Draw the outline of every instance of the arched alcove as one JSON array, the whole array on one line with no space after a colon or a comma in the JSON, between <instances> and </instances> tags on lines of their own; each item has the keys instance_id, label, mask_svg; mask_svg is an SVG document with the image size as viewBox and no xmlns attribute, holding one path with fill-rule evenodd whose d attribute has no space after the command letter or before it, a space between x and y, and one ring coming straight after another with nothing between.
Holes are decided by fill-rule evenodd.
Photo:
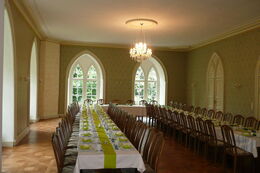
<instances>
[{"instance_id":1,"label":"arched alcove","mask_svg":"<svg viewBox=\"0 0 260 173\"><path fill-rule=\"evenodd\" d=\"M207 75L207 101L208 109L212 109L217 110L224 111L224 71L222 62L218 54L214 53L211 58L208 64Z\"/></svg>"},{"instance_id":2,"label":"arched alcove","mask_svg":"<svg viewBox=\"0 0 260 173\"><path fill-rule=\"evenodd\" d=\"M90 52L86 51L82 53L73 58L71 62L68 67L67 74L67 94L66 92L67 100L67 105L73 102L74 101L78 101L81 103L86 99L92 99L94 102L99 99L104 99L104 88L105 90L104 81L104 69L98 58ZM82 77L78 75L82 72Z\"/></svg>"},{"instance_id":3,"label":"arched alcove","mask_svg":"<svg viewBox=\"0 0 260 173\"><path fill-rule=\"evenodd\" d=\"M14 125L15 121L14 117L15 113L14 104L15 95L14 88L15 85L14 80L14 47L10 17L8 12L5 8L4 15L4 49L3 70L3 91L2 103L3 108L2 111L2 141L3 145L10 146L14 145L14 140L15 142L14 135Z\"/></svg>"},{"instance_id":4,"label":"arched alcove","mask_svg":"<svg viewBox=\"0 0 260 173\"><path fill-rule=\"evenodd\" d=\"M37 44L37 40L35 39L33 43L31 52L30 67L30 121L33 122L37 121L38 117L37 116L37 112L38 94L38 62L37 64L38 60Z\"/></svg>"},{"instance_id":5,"label":"arched alcove","mask_svg":"<svg viewBox=\"0 0 260 173\"><path fill-rule=\"evenodd\" d=\"M138 64L134 70L133 83L133 97L135 101L136 104L138 104L140 100L145 99L143 100L151 101L149 100L154 100L158 101L159 104L164 105L166 102L166 76L167 76L163 66L161 64L155 57L152 57ZM144 79L142 79L142 82L138 77L138 69L142 69L144 75ZM140 93L143 93L143 96L140 97Z\"/></svg>"}]
</instances>

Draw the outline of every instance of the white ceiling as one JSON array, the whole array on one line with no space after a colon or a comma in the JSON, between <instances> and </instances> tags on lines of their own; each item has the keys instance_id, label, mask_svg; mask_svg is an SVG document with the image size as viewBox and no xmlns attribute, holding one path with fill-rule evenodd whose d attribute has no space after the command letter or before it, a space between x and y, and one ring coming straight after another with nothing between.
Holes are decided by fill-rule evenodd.
<instances>
[{"instance_id":1,"label":"white ceiling","mask_svg":"<svg viewBox=\"0 0 260 173\"><path fill-rule=\"evenodd\" d=\"M23 0L24 4L30 15L46 37L57 40L101 44L121 44L128 45L133 43L138 37L140 30L135 28L131 28L125 24L126 20L134 18L150 18L158 21L159 24L154 28L145 30L147 40L148 44L161 47L175 47L188 46L201 43L205 41L231 31L237 28L254 22L260 19L260 0Z\"/></svg>"}]
</instances>

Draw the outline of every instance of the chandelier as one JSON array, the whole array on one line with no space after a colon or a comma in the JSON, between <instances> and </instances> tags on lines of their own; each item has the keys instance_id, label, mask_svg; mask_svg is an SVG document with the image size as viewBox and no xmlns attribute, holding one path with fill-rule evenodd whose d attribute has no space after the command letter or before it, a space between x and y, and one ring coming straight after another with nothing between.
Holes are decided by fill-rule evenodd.
<instances>
[{"instance_id":1,"label":"chandelier","mask_svg":"<svg viewBox=\"0 0 260 173\"><path fill-rule=\"evenodd\" d=\"M142 40L135 43L134 47L130 49L129 54L130 52L130 56L132 59L133 60L137 62L141 62L151 57L152 55L152 49L148 48L146 42L145 44L145 39L143 31L143 27L150 27L158 24L157 21L150 19L146 19L143 18L139 19L133 19L126 21L126 25L127 24L137 27L140 27L141 29L141 36Z\"/></svg>"}]
</instances>

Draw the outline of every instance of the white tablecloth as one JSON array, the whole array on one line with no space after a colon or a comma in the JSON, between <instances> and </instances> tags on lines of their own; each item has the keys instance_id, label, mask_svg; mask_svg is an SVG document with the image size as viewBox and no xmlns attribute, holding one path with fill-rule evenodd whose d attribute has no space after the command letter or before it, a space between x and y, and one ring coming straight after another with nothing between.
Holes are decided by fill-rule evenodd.
<instances>
[{"instance_id":1,"label":"white tablecloth","mask_svg":"<svg viewBox=\"0 0 260 173\"><path fill-rule=\"evenodd\" d=\"M78 155L75 167L74 169L74 173L80 173L81 168L82 169L104 169L104 155L103 151L96 150L86 151L79 149L78 151ZM132 149L121 149L115 150L116 154L116 168L135 168L141 173L145 171L145 165L142 158L141 154L133 147ZM80 134L85 132L81 128L80 130ZM82 126L82 120L80 120L80 126ZM95 148L98 145L94 143L93 144ZM119 129L118 131L122 133ZM80 141L79 139L79 143L80 145Z\"/></svg>"},{"instance_id":2,"label":"white tablecloth","mask_svg":"<svg viewBox=\"0 0 260 173\"><path fill-rule=\"evenodd\" d=\"M80 173L80 169L104 169L104 155L103 153L93 152L79 152L74 171L74 173ZM140 154L137 150L132 150L134 151L116 151L116 167L119 168L137 168L138 171L142 173L143 172L145 171L145 167L144 163Z\"/></svg>"},{"instance_id":3,"label":"white tablecloth","mask_svg":"<svg viewBox=\"0 0 260 173\"><path fill-rule=\"evenodd\" d=\"M258 156L257 149L257 147L260 147L260 137L251 136L253 137L244 136L240 133L242 132L236 131L234 129L234 135L237 147L238 147L245 150L246 151L252 153L255 158L259 157ZM221 140L223 139L222 132L221 134L221 129L220 127L216 127L216 134L218 139Z\"/></svg>"},{"instance_id":4,"label":"white tablecloth","mask_svg":"<svg viewBox=\"0 0 260 173\"><path fill-rule=\"evenodd\" d=\"M118 105L116 106L130 114L134 115L135 116L144 116L148 115L146 113L146 108L145 106L137 105L129 106L131 105ZM107 111L109 105L102 105L102 108L105 110L103 111Z\"/></svg>"}]
</instances>

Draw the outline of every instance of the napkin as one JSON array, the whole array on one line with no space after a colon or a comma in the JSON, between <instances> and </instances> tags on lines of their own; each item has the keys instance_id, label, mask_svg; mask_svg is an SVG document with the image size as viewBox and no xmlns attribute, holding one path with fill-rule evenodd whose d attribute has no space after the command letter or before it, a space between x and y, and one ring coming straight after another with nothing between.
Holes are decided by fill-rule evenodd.
<instances>
[{"instance_id":1,"label":"napkin","mask_svg":"<svg viewBox=\"0 0 260 173\"><path fill-rule=\"evenodd\" d=\"M83 137L82 142L92 142L92 140L90 139L84 139Z\"/></svg>"},{"instance_id":2,"label":"napkin","mask_svg":"<svg viewBox=\"0 0 260 173\"><path fill-rule=\"evenodd\" d=\"M80 145L80 149L83 150L89 150L90 148L90 146L88 145Z\"/></svg>"},{"instance_id":3,"label":"napkin","mask_svg":"<svg viewBox=\"0 0 260 173\"><path fill-rule=\"evenodd\" d=\"M129 149L133 148L132 145L128 144L123 144L119 146L124 149Z\"/></svg>"}]
</instances>

